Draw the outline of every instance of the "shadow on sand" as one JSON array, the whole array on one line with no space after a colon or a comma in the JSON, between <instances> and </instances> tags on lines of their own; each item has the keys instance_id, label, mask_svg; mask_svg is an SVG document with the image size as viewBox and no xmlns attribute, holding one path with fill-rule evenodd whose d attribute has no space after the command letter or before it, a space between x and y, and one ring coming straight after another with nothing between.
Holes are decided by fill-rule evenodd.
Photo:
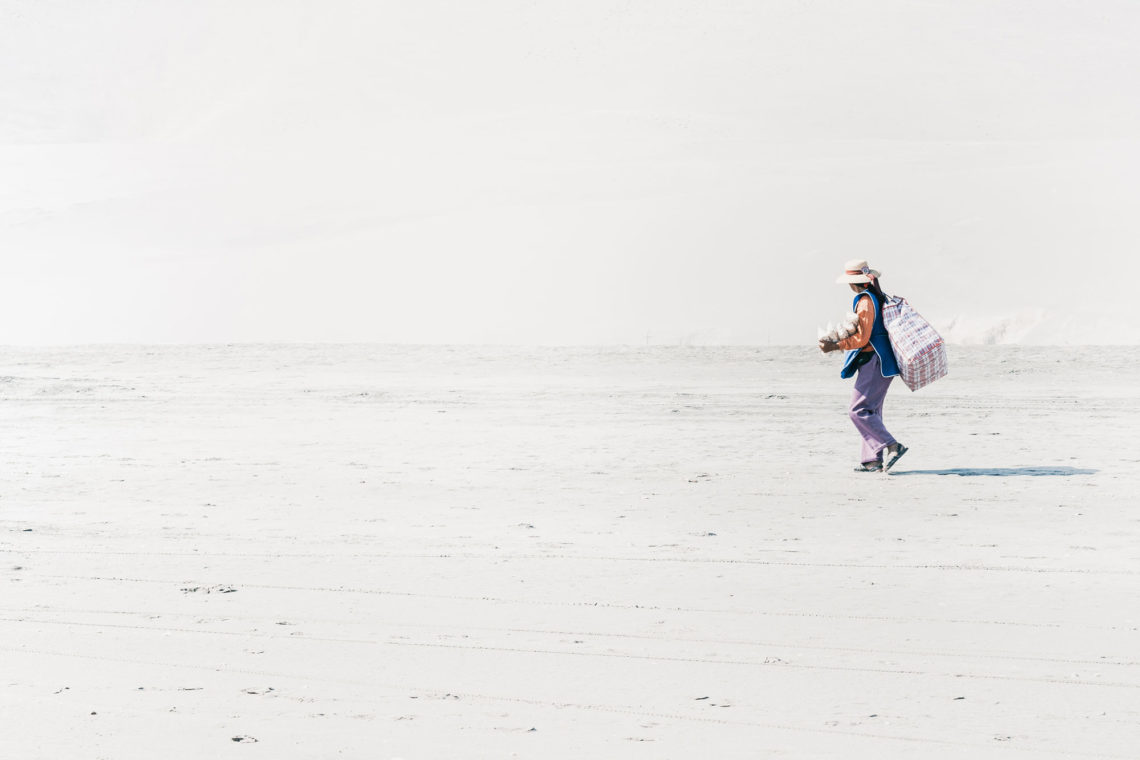
<instances>
[{"instance_id":1,"label":"shadow on sand","mask_svg":"<svg viewBox=\"0 0 1140 760\"><path fill-rule=\"evenodd\" d=\"M1097 473L1097 469L1078 468L1066 466L1047 466L1043 467L987 468L957 468L937 470L904 470L892 472L892 476L911 475L953 475L965 477L1060 476L1089 475Z\"/></svg>"}]
</instances>

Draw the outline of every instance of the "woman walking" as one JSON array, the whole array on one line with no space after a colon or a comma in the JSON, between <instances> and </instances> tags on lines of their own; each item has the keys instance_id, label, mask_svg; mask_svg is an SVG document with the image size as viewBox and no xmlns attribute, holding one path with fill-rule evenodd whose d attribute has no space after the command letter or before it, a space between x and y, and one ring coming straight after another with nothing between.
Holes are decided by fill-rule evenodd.
<instances>
[{"instance_id":1,"label":"woman walking","mask_svg":"<svg viewBox=\"0 0 1140 760\"><path fill-rule=\"evenodd\" d=\"M852 307L858 318L857 329L849 337L838 341L820 340L819 347L825 354L839 349L847 352L841 374L844 379L857 375L849 411L849 415L862 439L860 465L854 469L858 472L882 472L890 469L908 450L889 433L884 425L882 412L886 394L893 378L900 373L882 318L882 306L888 300L879 283L880 272L870 268L866 260L853 260L846 263L845 272L836 283L847 284L856 293Z\"/></svg>"}]
</instances>

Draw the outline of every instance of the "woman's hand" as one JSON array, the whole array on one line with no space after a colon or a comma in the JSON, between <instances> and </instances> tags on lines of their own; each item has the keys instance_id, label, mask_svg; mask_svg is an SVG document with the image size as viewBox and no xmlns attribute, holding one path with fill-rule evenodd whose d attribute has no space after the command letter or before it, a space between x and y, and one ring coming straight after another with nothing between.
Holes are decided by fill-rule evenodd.
<instances>
[{"instance_id":1,"label":"woman's hand","mask_svg":"<svg viewBox=\"0 0 1140 760\"><path fill-rule=\"evenodd\" d=\"M838 346L837 342L832 341L820 340L818 343L819 349L825 354L833 351L840 350Z\"/></svg>"}]
</instances>

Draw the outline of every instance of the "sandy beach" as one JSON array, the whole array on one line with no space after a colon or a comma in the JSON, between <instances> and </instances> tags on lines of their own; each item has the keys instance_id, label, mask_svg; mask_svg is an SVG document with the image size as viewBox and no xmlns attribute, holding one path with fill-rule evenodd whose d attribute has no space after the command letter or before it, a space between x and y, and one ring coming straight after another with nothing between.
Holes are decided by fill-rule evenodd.
<instances>
[{"instance_id":1,"label":"sandy beach","mask_svg":"<svg viewBox=\"0 0 1140 760\"><path fill-rule=\"evenodd\" d=\"M838 378L838 359L807 348L477 348L299 345L8 349L0 389L5 434L0 492L0 756L8 758L788 758L1136 757L1140 733L1140 526L1134 487L1140 474L1138 360L1130 348L955 347L950 377L914 394L897 382L886 402L887 425L911 450L891 476L854 474L859 442L845 414L850 385Z\"/></svg>"}]
</instances>

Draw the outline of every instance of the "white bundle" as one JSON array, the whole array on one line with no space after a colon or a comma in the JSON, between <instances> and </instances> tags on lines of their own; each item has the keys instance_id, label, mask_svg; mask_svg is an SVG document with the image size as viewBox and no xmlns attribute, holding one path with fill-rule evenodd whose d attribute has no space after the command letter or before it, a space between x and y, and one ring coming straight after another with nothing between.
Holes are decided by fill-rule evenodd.
<instances>
[{"instance_id":1,"label":"white bundle","mask_svg":"<svg viewBox=\"0 0 1140 760\"><path fill-rule=\"evenodd\" d=\"M853 312L848 312L838 324L829 322L826 328L817 328L817 339L828 342L836 342L844 339L855 333L858 327L858 316Z\"/></svg>"},{"instance_id":2,"label":"white bundle","mask_svg":"<svg viewBox=\"0 0 1140 760\"><path fill-rule=\"evenodd\" d=\"M837 333L840 340L850 336L857 331L858 323L858 316L852 311L845 315L838 328Z\"/></svg>"},{"instance_id":3,"label":"white bundle","mask_svg":"<svg viewBox=\"0 0 1140 760\"><path fill-rule=\"evenodd\" d=\"M822 341L829 342L835 342L839 340L837 326L833 323L829 322L826 328L817 328L817 338Z\"/></svg>"}]
</instances>

